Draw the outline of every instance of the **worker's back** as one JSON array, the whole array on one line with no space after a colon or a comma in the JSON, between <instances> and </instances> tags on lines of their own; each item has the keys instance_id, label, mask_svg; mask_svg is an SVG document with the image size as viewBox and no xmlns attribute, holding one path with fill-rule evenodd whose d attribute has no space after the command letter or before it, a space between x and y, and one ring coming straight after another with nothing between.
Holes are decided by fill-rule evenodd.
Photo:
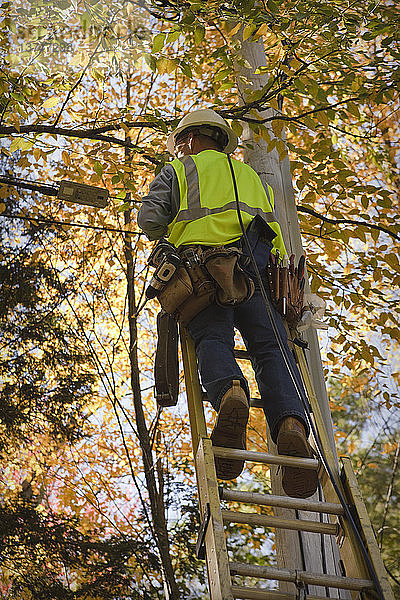
<instances>
[{"instance_id":1,"label":"worker's back","mask_svg":"<svg viewBox=\"0 0 400 600\"><path fill-rule=\"evenodd\" d=\"M226 153L214 150L205 150L195 155L189 155L171 162L178 180L180 193L180 208L175 218L168 228L169 240L177 247L186 244L200 244L212 246L225 245L235 241L241 237L242 231L237 212L237 206L232 175ZM231 159L237 185L242 220L245 228L255 215L260 214L275 230L280 237L280 229L273 212L274 204L272 187L265 190L257 173L245 163Z\"/></svg>"}]
</instances>

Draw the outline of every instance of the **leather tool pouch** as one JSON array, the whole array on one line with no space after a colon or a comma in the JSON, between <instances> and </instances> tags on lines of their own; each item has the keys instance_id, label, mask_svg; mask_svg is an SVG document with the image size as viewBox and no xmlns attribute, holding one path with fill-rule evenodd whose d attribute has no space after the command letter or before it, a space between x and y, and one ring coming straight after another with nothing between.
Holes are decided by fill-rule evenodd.
<instances>
[{"instance_id":1,"label":"leather tool pouch","mask_svg":"<svg viewBox=\"0 0 400 600\"><path fill-rule=\"evenodd\" d=\"M158 296L162 308L182 324L187 325L194 316L213 302L214 302L216 285L205 268L201 263L201 246L185 246L180 251L183 261L183 266L178 269L176 274L164 289Z\"/></svg>"},{"instance_id":2,"label":"leather tool pouch","mask_svg":"<svg viewBox=\"0 0 400 600\"><path fill-rule=\"evenodd\" d=\"M275 256L271 254L267 268L267 278L270 292L270 296L272 303L285 320L290 329L295 329L303 314L304 284L303 268L299 271L299 267L294 268L294 266L289 268L278 262Z\"/></svg>"},{"instance_id":3,"label":"leather tool pouch","mask_svg":"<svg viewBox=\"0 0 400 600\"><path fill-rule=\"evenodd\" d=\"M215 283L203 265L202 256L202 246L186 246L181 251L183 262L192 283L193 293L184 303L180 305L176 313L177 318L182 325L187 325L194 316L215 301L216 288Z\"/></svg>"},{"instance_id":4,"label":"leather tool pouch","mask_svg":"<svg viewBox=\"0 0 400 600\"><path fill-rule=\"evenodd\" d=\"M185 266L180 266L175 274L166 286L158 295L158 299L162 307L167 313L172 314L188 299L193 295L193 283Z\"/></svg>"},{"instance_id":5,"label":"leather tool pouch","mask_svg":"<svg viewBox=\"0 0 400 600\"><path fill-rule=\"evenodd\" d=\"M237 247L222 246L209 248L203 251L203 261L207 270L217 284L216 295L216 303L222 306L234 306L247 300L253 295L255 287L252 279L239 266L238 259L241 253Z\"/></svg>"},{"instance_id":6,"label":"leather tool pouch","mask_svg":"<svg viewBox=\"0 0 400 600\"><path fill-rule=\"evenodd\" d=\"M161 310L157 316L157 333L158 333L156 354L154 366L155 393L157 404L162 407L175 406L178 400L179 386L178 338L178 326L176 321L173 316Z\"/></svg>"}]
</instances>

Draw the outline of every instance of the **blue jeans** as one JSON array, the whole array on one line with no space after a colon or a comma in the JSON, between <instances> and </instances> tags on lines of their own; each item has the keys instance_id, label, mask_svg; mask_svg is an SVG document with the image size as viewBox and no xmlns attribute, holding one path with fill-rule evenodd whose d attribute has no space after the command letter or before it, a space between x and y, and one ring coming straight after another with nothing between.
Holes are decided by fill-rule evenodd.
<instances>
[{"instance_id":1,"label":"blue jeans","mask_svg":"<svg viewBox=\"0 0 400 600\"><path fill-rule=\"evenodd\" d=\"M272 439L276 442L280 421L287 416L297 417L304 425L308 436L309 430L302 402L296 391L286 366L272 328L264 302L260 292L257 288L252 298L236 307L221 307L215 304L210 305L192 319L187 328L194 341L202 383L213 408L218 412L222 397L231 386L233 380L239 380L249 399L249 389L248 384L234 357L234 328L238 329L242 336L251 360ZM287 348L287 335L281 316L273 308L281 338ZM288 348L288 355L297 378L298 385L302 385L296 363Z\"/></svg>"}]
</instances>

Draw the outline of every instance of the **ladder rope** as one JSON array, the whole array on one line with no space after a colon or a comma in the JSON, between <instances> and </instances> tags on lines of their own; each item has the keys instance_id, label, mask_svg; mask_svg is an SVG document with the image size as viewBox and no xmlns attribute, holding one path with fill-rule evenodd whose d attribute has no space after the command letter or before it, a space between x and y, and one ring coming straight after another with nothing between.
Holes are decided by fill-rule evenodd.
<instances>
[{"instance_id":1,"label":"ladder rope","mask_svg":"<svg viewBox=\"0 0 400 600\"><path fill-rule=\"evenodd\" d=\"M230 155L227 156L232 176L234 190L237 208L238 219L251 262L254 269L270 322L286 367L296 391L303 404L306 416L317 446L317 451L326 470L341 504L342 504L347 519L353 531L358 543L369 572L381 600L385 600L384 594L376 573L375 569L353 517L344 497L337 483L334 475L327 460L317 431L312 420L309 409L308 400L302 387L298 385L297 377L292 368L287 353L288 352L284 345L278 329L275 317L271 308L270 301L267 293L246 233L240 211L239 197L236 179Z\"/></svg>"}]
</instances>

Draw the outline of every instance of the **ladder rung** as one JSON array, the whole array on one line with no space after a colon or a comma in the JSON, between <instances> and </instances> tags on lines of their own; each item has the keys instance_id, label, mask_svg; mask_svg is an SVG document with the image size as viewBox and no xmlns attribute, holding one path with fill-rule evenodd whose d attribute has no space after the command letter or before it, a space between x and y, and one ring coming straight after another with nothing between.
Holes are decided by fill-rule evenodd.
<instances>
[{"instance_id":1,"label":"ladder rung","mask_svg":"<svg viewBox=\"0 0 400 600\"><path fill-rule=\"evenodd\" d=\"M318 521L312 521L297 519L286 519L270 515L263 515L256 513L245 513L236 511L222 510L222 518L225 523L239 523L248 524L252 526L257 526L278 528L312 532L336 536L339 534L340 528L338 524L326 523L321 523Z\"/></svg>"},{"instance_id":2,"label":"ladder rung","mask_svg":"<svg viewBox=\"0 0 400 600\"><path fill-rule=\"evenodd\" d=\"M234 599L253 600L298 600L298 595L266 589L243 587L245 586L232 586L231 591ZM307 593L307 600L327 600L327 597L308 595Z\"/></svg>"},{"instance_id":3,"label":"ladder rung","mask_svg":"<svg viewBox=\"0 0 400 600\"><path fill-rule=\"evenodd\" d=\"M322 586L357 591L364 591L374 589L372 581L368 580L322 574L310 573L303 571L297 571L257 565L253 565L236 562L231 562L229 565L231 575L236 575L294 583L305 583L303 584Z\"/></svg>"},{"instance_id":4,"label":"ladder rung","mask_svg":"<svg viewBox=\"0 0 400 600\"><path fill-rule=\"evenodd\" d=\"M235 358L247 360L250 360L249 354L248 354L247 350L243 349L236 349L235 348L234 353Z\"/></svg>"},{"instance_id":5,"label":"ladder rung","mask_svg":"<svg viewBox=\"0 0 400 600\"><path fill-rule=\"evenodd\" d=\"M303 510L313 512L338 515L344 515L344 508L339 504L296 498L251 492L246 492L228 489L220 487L220 496L221 500L232 501L265 506L275 506L283 508Z\"/></svg>"},{"instance_id":6,"label":"ladder rung","mask_svg":"<svg viewBox=\"0 0 400 600\"><path fill-rule=\"evenodd\" d=\"M253 408L258 408L262 409L264 408L264 404L261 398L251 398L250 401L250 407Z\"/></svg>"},{"instance_id":7,"label":"ladder rung","mask_svg":"<svg viewBox=\"0 0 400 600\"><path fill-rule=\"evenodd\" d=\"M307 458L300 458L291 456L279 455L274 455L262 452L243 450L213 446L214 455L221 458L236 459L259 463L268 464L280 465L300 468L316 470L319 468L319 462L317 459Z\"/></svg>"}]
</instances>

